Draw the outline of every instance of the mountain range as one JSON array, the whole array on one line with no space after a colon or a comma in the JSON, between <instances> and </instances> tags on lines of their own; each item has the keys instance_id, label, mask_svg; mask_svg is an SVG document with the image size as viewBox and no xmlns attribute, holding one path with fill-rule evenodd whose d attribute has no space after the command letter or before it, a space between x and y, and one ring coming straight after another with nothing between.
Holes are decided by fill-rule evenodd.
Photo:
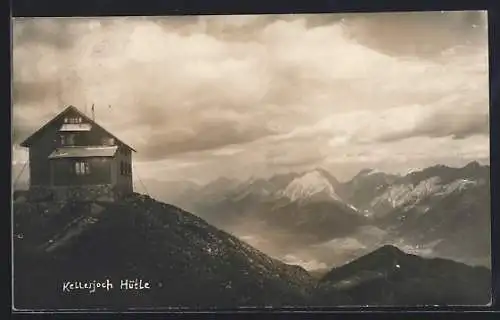
<instances>
[{"instance_id":1,"label":"mountain range","mask_svg":"<svg viewBox=\"0 0 500 320\"><path fill-rule=\"evenodd\" d=\"M243 182L223 177L205 186L178 183L176 194L168 193L167 200L238 236L261 234L261 238L274 242L273 246L287 251L289 247L305 246L309 247L337 240L353 238L362 244L348 255L348 259L364 254L376 245L392 244L404 249L432 256L439 256L474 264L490 265L490 217L489 166L472 162L462 168L456 168L440 165L410 171L404 175L389 174L372 169L363 169L349 181L340 182L326 170L320 168L298 173L279 174L268 178L255 178ZM381 234L364 242L366 229ZM327 256L332 254L324 251L317 258L329 260ZM254 244L265 252L270 245L261 246ZM285 255L285 252L276 252L275 256Z\"/></svg>"}]
</instances>

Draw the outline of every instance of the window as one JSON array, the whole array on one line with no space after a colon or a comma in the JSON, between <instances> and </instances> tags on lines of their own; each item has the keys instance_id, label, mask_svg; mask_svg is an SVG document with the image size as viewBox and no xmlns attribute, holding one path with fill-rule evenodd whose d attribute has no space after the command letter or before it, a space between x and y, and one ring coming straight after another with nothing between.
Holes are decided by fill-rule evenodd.
<instances>
[{"instance_id":1,"label":"window","mask_svg":"<svg viewBox=\"0 0 500 320\"><path fill-rule=\"evenodd\" d=\"M127 163L123 161L121 161L120 164L120 171L121 175L131 175L132 173L132 167L130 163Z\"/></svg>"},{"instance_id":2,"label":"window","mask_svg":"<svg viewBox=\"0 0 500 320\"><path fill-rule=\"evenodd\" d=\"M73 117L71 118L64 118L64 123L76 124L81 123L82 123L82 117Z\"/></svg>"},{"instance_id":3,"label":"window","mask_svg":"<svg viewBox=\"0 0 500 320\"><path fill-rule=\"evenodd\" d=\"M75 173L78 175L86 175L90 174L90 170L89 165L87 162L80 161L75 163Z\"/></svg>"},{"instance_id":4,"label":"window","mask_svg":"<svg viewBox=\"0 0 500 320\"><path fill-rule=\"evenodd\" d=\"M70 134L66 135L61 135L61 145L64 146L71 146L75 145L75 135L73 134Z\"/></svg>"}]
</instances>

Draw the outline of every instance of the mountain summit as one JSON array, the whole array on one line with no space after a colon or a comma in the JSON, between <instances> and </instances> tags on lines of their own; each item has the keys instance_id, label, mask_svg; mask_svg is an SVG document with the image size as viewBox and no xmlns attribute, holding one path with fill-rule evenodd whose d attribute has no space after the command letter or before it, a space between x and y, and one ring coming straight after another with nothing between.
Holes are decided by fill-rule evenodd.
<instances>
[{"instance_id":1,"label":"mountain summit","mask_svg":"<svg viewBox=\"0 0 500 320\"><path fill-rule=\"evenodd\" d=\"M296 178L286 186L282 193L285 196L289 198L293 201L311 199L320 195L321 195L323 199L330 199L338 201L343 201L336 192L331 182L331 179L324 175L324 171L317 170L313 170L302 175Z\"/></svg>"},{"instance_id":2,"label":"mountain summit","mask_svg":"<svg viewBox=\"0 0 500 320\"><path fill-rule=\"evenodd\" d=\"M487 305L491 300L491 271L483 267L472 267L452 261L443 259L427 259L414 255L408 254L393 246L386 245L341 267L333 269L320 280L319 290L327 301L330 293L334 299L341 293L349 298L349 305L397 306L422 305Z\"/></svg>"}]
</instances>

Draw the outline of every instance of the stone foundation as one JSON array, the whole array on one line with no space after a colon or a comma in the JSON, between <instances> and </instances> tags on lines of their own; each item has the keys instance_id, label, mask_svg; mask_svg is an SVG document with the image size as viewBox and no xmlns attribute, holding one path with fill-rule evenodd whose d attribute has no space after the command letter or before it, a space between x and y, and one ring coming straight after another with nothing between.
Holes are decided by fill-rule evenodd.
<instances>
[{"instance_id":1,"label":"stone foundation","mask_svg":"<svg viewBox=\"0 0 500 320\"><path fill-rule=\"evenodd\" d=\"M114 190L114 186L107 184L101 185L93 185L71 186L60 186L48 187L34 186L29 189L29 199L33 201L66 201L70 200L77 201L96 201L113 202L119 195Z\"/></svg>"}]
</instances>

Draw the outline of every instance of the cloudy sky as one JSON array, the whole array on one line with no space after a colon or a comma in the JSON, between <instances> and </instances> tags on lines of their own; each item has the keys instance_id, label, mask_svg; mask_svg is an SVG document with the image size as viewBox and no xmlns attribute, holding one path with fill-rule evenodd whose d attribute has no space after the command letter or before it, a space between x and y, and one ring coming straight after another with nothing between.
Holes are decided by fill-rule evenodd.
<instances>
[{"instance_id":1,"label":"cloudy sky","mask_svg":"<svg viewBox=\"0 0 500 320\"><path fill-rule=\"evenodd\" d=\"M27 153L15 145L71 103L82 110L96 104L96 121L136 148L135 167L141 178L196 180L202 182L222 176L241 178L324 167L342 180L367 167L390 171L403 171L435 164L462 165L473 160L489 162L487 20L485 12L429 12L417 13L298 15L72 18L18 18L13 21L13 134L14 161L24 161Z\"/></svg>"}]
</instances>

